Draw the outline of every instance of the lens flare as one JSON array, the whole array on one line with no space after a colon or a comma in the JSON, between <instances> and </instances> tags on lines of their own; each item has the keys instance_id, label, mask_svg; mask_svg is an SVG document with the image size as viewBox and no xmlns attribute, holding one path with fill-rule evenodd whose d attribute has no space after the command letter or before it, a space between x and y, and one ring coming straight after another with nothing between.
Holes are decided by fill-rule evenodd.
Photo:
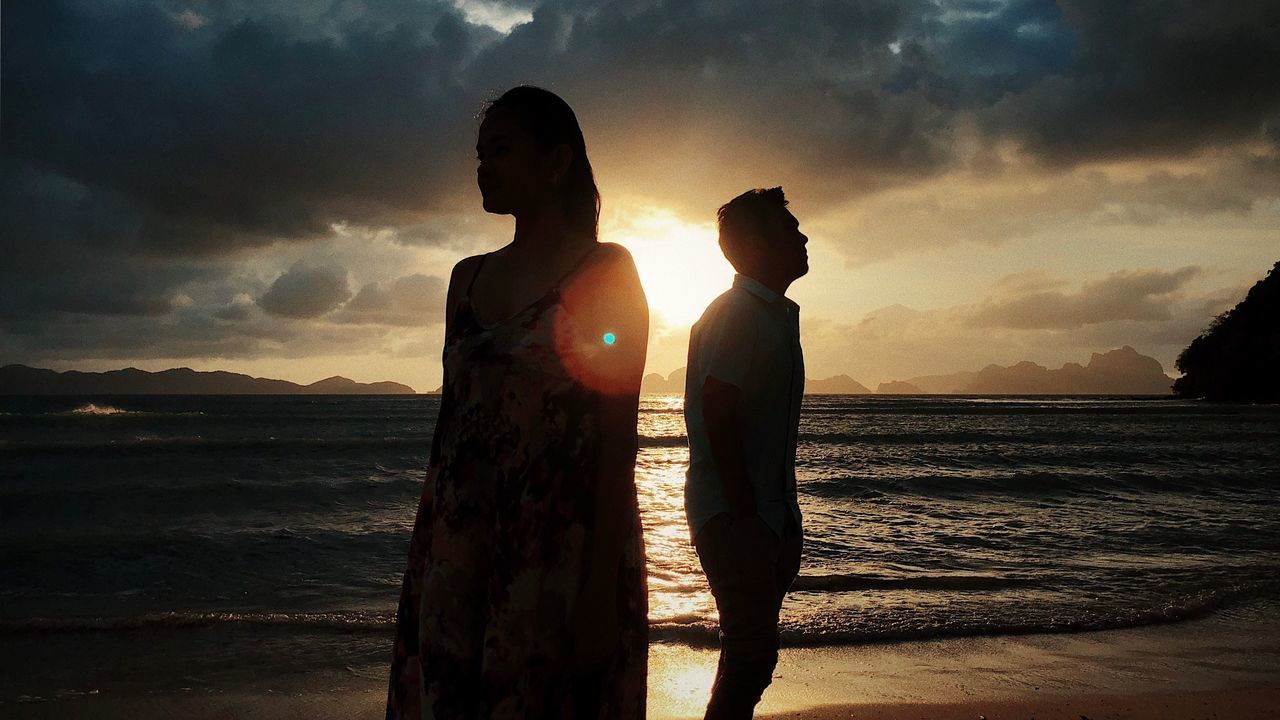
<instances>
[{"instance_id":1,"label":"lens flare","mask_svg":"<svg viewBox=\"0 0 1280 720\"><path fill-rule=\"evenodd\" d=\"M603 334L602 339L605 345L611 346L615 344L617 340L616 335L611 332L607 332Z\"/></svg>"}]
</instances>

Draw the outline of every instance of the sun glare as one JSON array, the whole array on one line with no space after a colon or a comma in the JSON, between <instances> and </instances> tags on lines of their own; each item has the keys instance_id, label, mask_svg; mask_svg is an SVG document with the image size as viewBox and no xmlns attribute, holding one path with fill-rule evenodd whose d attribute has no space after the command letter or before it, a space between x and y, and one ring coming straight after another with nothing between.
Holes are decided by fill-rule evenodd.
<instances>
[{"instance_id":1,"label":"sun glare","mask_svg":"<svg viewBox=\"0 0 1280 720\"><path fill-rule=\"evenodd\" d=\"M698 319L708 303L731 285L733 271L719 250L715 226L711 223L697 225L684 222L668 210L649 208L617 222L602 233L603 239L621 244L632 253L652 312L659 315L666 324L677 326L689 325Z\"/></svg>"}]
</instances>

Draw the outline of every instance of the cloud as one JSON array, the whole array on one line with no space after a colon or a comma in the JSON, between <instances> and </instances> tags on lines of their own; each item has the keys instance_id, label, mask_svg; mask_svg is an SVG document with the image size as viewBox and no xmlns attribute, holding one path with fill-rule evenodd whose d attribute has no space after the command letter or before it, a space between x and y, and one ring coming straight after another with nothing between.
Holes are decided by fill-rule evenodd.
<instances>
[{"instance_id":1,"label":"cloud","mask_svg":"<svg viewBox=\"0 0 1280 720\"><path fill-rule=\"evenodd\" d=\"M212 314L215 318L228 321L241 321L249 319L252 315L255 303L252 297L246 293L238 293L228 305L215 309Z\"/></svg>"},{"instance_id":2,"label":"cloud","mask_svg":"<svg viewBox=\"0 0 1280 720\"><path fill-rule=\"evenodd\" d=\"M895 304L869 312L856 322L809 316L802 323L802 341L811 378L845 373L872 387L881 382L981 368L992 363L1007 365L1026 360L1053 367L1087 358L1090 354L1129 345L1157 359L1169 371L1178 353L1220 313L1242 299L1249 285L1199 288L1217 275L1192 266L1169 270L1131 270L1112 273L1084 283L1075 292L1043 289L1062 287L1061 281L1038 269L1005 277L986 289L988 300L922 310Z\"/></svg>"},{"instance_id":3,"label":"cloud","mask_svg":"<svg viewBox=\"0 0 1280 720\"><path fill-rule=\"evenodd\" d=\"M345 270L320 267L312 268L296 265L275 280L264 295L257 299L257 304L268 314L292 318L315 318L332 310L347 300L351 295Z\"/></svg>"},{"instance_id":4,"label":"cloud","mask_svg":"<svg viewBox=\"0 0 1280 720\"><path fill-rule=\"evenodd\" d=\"M745 185L785 184L814 209L994 159L993 150L1005 139L1055 166L1103 158L1157 156L1263 137L1263 125L1279 116L1275 3L1248 2L1204 12L1198 4L1054 3L1040 0L982 3L887 2L754 4L540 2L220 3L193 10L183 2L97 3L53 0L10 8L4 28L4 155L114 199L120 237L141 252L182 256L220 255L277 241L323 238L335 222L381 227L425 226L441 214L476 211L470 159L475 110L486 95L519 82L539 82L563 93L579 110L603 180L683 209L705 211ZM978 129L976 157L964 157L957 132Z\"/></svg>"},{"instance_id":5,"label":"cloud","mask_svg":"<svg viewBox=\"0 0 1280 720\"><path fill-rule=\"evenodd\" d=\"M395 279L385 287L383 283L375 282L364 285L333 319L334 322L360 324L374 323L401 326L429 326L443 321L446 283L442 278L420 274L414 274Z\"/></svg>"},{"instance_id":6,"label":"cloud","mask_svg":"<svg viewBox=\"0 0 1280 720\"><path fill-rule=\"evenodd\" d=\"M1200 272L1200 267L1189 266L1170 272L1147 270L1116 272L1101 280L1085 284L1078 292L1036 291L987 301L975 310L969 321L973 326L1027 329L1066 329L1121 320L1166 320L1170 318L1169 296Z\"/></svg>"},{"instance_id":7,"label":"cloud","mask_svg":"<svg viewBox=\"0 0 1280 720\"><path fill-rule=\"evenodd\" d=\"M1245 0L1224 6L1181 0L1139 3L1117 3L1104 0L1062 0L1063 21L1073 37L1070 62L1059 72L1047 74L1024 91L1003 97L983 115L990 130L1016 138L1028 152L1052 164L1071 164L1089 160L1180 155L1230 140L1258 138L1262 127L1280 111L1280 6L1268 0Z\"/></svg>"},{"instance_id":8,"label":"cloud","mask_svg":"<svg viewBox=\"0 0 1280 720\"><path fill-rule=\"evenodd\" d=\"M5 155L122 199L131 227L121 230L148 252L183 255L215 254L283 239L306 239L325 235L331 223L344 220L386 225L448 205L457 195L452 179L466 166L475 99L460 89L454 77L480 35L450 7L431 3L399 3L400 22L388 28L373 11L341 21L337 3L315 19L272 15L269 8L230 4L226 14L211 14L202 25L174 20L163 4L26 3L9 9L4 27Z\"/></svg>"},{"instance_id":9,"label":"cloud","mask_svg":"<svg viewBox=\"0 0 1280 720\"><path fill-rule=\"evenodd\" d=\"M810 226L836 246L852 264L864 265L896 256L963 244L998 245L1050 232L1084 234L1102 227L1128 226L1144 228L1186 226L1193 222L1213 223L1225 219L1243 219L1266 225L1257 210L1280 200L1280 151L1232 148L1202 154L1192 161L1097 164L1069 170L1047 171L1012 161L1000 174L984 177L967 168L852 200L844 206L819 215Z\"/></svg>"},{"instance_id":10,"label":"cloud","mask_svg":"<svg viewBox=\"0 0 1280 720\"><path fill-rule=\"evenodd\" d=\"M7 159L0 161L0 257L0 322L37 323L56 313L108 316L159 316L171 311L182 286L218 275L223 269L219 263L182 259L161 259L135 255L128 243L119 239L131 226L117 197L92 192L88 187L57 175L21 167Z\"/></svg>"},{"instance_id":11,"label":"cloud","mask_svg":"<svg viewBox=\"0 0 1280 720\"><path fill-rule=\"evenodd\" d=\"M745 187L782 184L805 217L854 264L961 243L998 244L1055 228L1158 227L1205 217L1248 218L1277 199L1280 176L1280 7L1260 0L1211 5L1180 0L1131 4L1080 0L872 0L856 3L685 3L492 0L349 2L341 0L222 2L50 0L6 5L0 84L0 341L15 354L122 352L149 339L182 353L280 353L322 348L296 333L318 323L335 348L347 345L333 325L363 339L438 322L437 291L420 278L402 286L384 267L365 271L344 260L359 291L345 307L347 287L320 277L271 280L270 272L326 257L322 249L349 229L385 234L409 253L440 247L455 254L494 241L494 225L481 217L473 181L474 114L485 97L518 83L543 84L566 96L582 120L607 205L638 199L700 222ZM999 291L991 302L1023 302L1018 321L1045 322L1034 293L1074 295L1047 288ZM442 260L410 268L431 279L446 270ZM1138 300L1126 312L1146 317L1157 311ZM259 297L264 313L234 296Z\"/></svg>"}]
</instances>

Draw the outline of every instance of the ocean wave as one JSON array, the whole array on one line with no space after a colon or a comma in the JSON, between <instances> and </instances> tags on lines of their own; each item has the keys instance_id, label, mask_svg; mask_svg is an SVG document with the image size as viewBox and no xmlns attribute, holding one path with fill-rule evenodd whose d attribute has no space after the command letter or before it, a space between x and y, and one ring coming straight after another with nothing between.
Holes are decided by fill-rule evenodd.
<instances>
[{"instance_id":1,"label":"ocean wave","mask_svg":"<svg viewBox=\"0 0 1280 720\"><path fill-rule=\"evenodd\" d=\"M1117 608L1107 613L1093 613L1086 618L1067 615L1054 619L1021 620L1015 616L1001 615L963 618L950 622L892 622L880 627L833 627L829 624L819 627L798 626L784 621L780 634L784 646L840 646L959 637L1073 633L1142 627L1196 620L1228 607L1260 597L1263 592L1275 592L1275 584L1260 583L1249 585L1238 585L1205 592L1174 602L1148 607ZM718 629L713 623L704 620L685 622L651 622L650 637L652 641L678 643L699 646L714 646L718 641Z\"/></svg>"},{"instance_id":2,"label":"ocean wave","mask_svg":"<svg viewBox=\"0 0 1280 720\"><path fill-rule=\"evenodd\" d=\"M253 450L258 449L330 448L335 449L360 448L384 448L420 447L425 451L429 449L431 440L429 436L394 436L372 437L351 436L326 438L316 437L218 438L210 438L199 435L171 436L141 434L132 437L88 440L68 440L46 439L26 441L0 441L0 447L10 452L25 453L60 452L81 450L92 451L98 450L124 452L155 449L205 449L217 451ZM685 435L639 436L639 447L682 447L688 443Z\"/></svg>"},{"instance_id":3,"label":"ocean wave","mask_svg":"<svg viewBox=\"0 0 1280 720\"><path fill-rule=\"evenodd\" d=\"M52 412L44 414L55 416L73 416L77 417L94 416L114 417L119 416L146 416L150 417L195 416L205 415L199 411L173 412L165 412L130 410L110 405L100 405L89 402L70 410Z\"/></svg>"},{"instance_id":4,"label":"ocean wave","mask_svg":"<svg viewBox=\"0 0 1280 720\"><path fill-rule=\"evenodd\" d=\"M643 435L639 436L638 443L641 448L654 447L685 447L688 443L687 436L683 434L676 435L650 436Z\"/></svg>"},{"instance_id":5,"label":"ocean wave","mask_svg":"<svg viewBox=\"0 0 1280 720\"><path fill-rule=\"evenodd\" d=\"M1095 496L1099 493L1127 493L1138 495L1157 493L1200 493L1206 490L1266 486L1274 482L1274 473L1263 467L1236 469L1233 474L1184 474L1181 478L1159 473L1119 472L1022 471L1002 472L991 470L975 473L941 473L919 472L899 477L846 476L802 480L799 484L800 493L830 499L896 496L908 494L923 497L952 497L967 498L987 494L1027 497L1040 497L1076 494Z\"/></svg>"},{"instance_id":6,"label":"ocean wave","mask_svg":"<svg viewBox=\"0 0 1280 720\"><path fill-rule=\"evenodd\" d=\"M385 436L381 437L343 437L327 438L305 437L229 438L209 438L199 435L177 436L163 436L144 434L126 438L83 440L62 440L46 439L30 441L0 441L0 448L13 453L36 454L47 452L85 451L132 452L170 449L174 450L203 449L222 452L231 451L269 449L340 449L420 447L425 451L430 447L430 437Z\"/></svg>"},{"instance_id":7,"label":"ocean wave","mask_svg":"<svg viewBox=\"0 0 1280 720\"><path fill-rule=\"evenodd\" d=\"M792 586L792 591L831 592L873 590L913 590L968 591L991 590L1033 586L1040 583L1032 579L1001 576L969 575L947 575L908 577L886 577L848 574L828 574L824 575L802 575L796 578Z\"/></svg>"},{"instance_id":8,"label":"ocean wave","mask_svg":"<svg viewBox=\"0 0 1280 720\"><path fill-rule=\"evenodd\" d=\"M138 616L71 618L34 618L0 621L0 634L49 633L95 631L123 631L145 629L199 628L231 625L359 632L378 631L394 627L394 614L382 614L346 611L321 613L249 612L162 612Z\"/></svg>"},{"instance_id":9,"label":"ocean wave","mask_svg":"<svg viewBox=\"0 0 1280 720\"><path fill-rule=\"evenodd\" d=\"M104 415L109 416L114 415L141 414L136 411L131 411L107 405L100 406L93 403L88 403L72 410L61 413L52 413L56 414L87 415Z\"/></svg>"},{"instance_id":10,"label":"ocean wave","mask_svg":"<svg viewBox=\"0 0 1280 720\"><path fill-rule=\"evenodd\" d=\"M966 617L953 621L887 622L880 626L841 627L828 622L819 626L807 626L785 619L780 632L784 646L840 646L953 637L1046 634L1108 630L1174 623L1202 618L1218 610L1259 596L1259 585L1238 585L1205 592L1175 602L1147 607L1116 608L1107 613L1094 613L1086 617L1059 616L1052 619L1026 619L996 613L983 617ZM394 613L359 611L304 612L245 612L160 612L137 616L56 618L38 617L0 621L0 635L94 632L120 632L220 627L295 630L307 632L389 634L395 623ZM710 618L690 614L650 620L650 641L668 642L699 646L713 646L717 641L717 625Z\"/></svg>"}]
</instances>

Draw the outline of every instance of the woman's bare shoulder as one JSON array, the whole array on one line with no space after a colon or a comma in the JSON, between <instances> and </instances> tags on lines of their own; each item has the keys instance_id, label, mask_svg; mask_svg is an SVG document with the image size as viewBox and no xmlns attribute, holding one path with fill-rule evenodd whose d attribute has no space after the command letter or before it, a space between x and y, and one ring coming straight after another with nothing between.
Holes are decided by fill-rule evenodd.
<instances>
[{"instance_id":1,"label":"woman's bare shoulder","mask_svg":"<svg viewBox=\"0 0 1280 720\"><path fill-rule=\"evenodd\" d=\"M478 254L462 258L454 266L451 275L451 280L465 279L469 279L478 267L485 254Z\"/></svg>"},{"instance_id":2,"label":"woman's bare shoulder","mask_svg":"<svg viewBox=\"0 0 1280 720\"><path fill-rule=\"evenodd\" d=\"M599 242L595 252L597 261L605 263L623 263L634 266L634 261L630 252L625 246L611 242Z\"/></svg>"}]
</instances>

